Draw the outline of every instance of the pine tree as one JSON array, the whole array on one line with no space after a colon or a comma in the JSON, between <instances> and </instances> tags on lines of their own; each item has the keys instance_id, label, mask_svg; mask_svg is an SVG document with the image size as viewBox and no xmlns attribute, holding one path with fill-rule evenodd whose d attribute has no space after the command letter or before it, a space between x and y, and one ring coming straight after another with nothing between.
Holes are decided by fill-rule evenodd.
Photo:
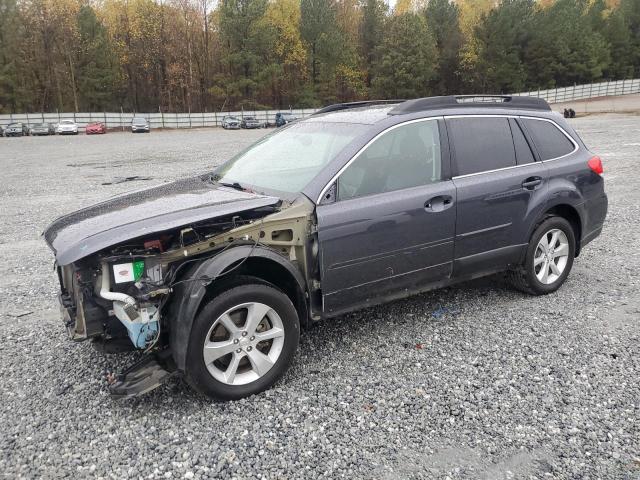
<instances>
[{"instance_id":1,"label":"pine tree","mask_svg":"<svg viewBox=\"0 0 640 480\"><path fill-rule=\"evenodd\" d=\"M459 22L459 7L448 0L432 0L428 3L425 13L428 27L434 36L438 53L437 76L433 86L434 93L445 94L458 93L461 87L459 78L460 62L460 55L464 40Z\"/></svg>"},{"instance_id":2,"label":"pine tree","mask_svg":"<svg viewBox=\"0 0 640 480\"><path fill-rule=\"evenodd\" d=\"M374 76L372 86L377 97L384 98L411 98L429 95L429 84L433 79L436 72L437 60L437 53L434 39L423 16L412 13L406 13L388 18L385 27L385 37L379 48L378 60L374 67Z\"/></svg>"}]
</instances>

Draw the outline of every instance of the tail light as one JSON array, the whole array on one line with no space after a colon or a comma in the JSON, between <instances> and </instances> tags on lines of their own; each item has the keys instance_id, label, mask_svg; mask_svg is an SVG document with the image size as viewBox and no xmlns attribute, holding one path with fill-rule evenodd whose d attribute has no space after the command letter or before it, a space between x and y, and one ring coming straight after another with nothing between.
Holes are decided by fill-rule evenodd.
<instances>
[{"instance_id":1,"label":"tail light","mask_svg":"<svg viewBox=\"0 0 640 480\"><path fill-rule=\"evenodd\" d=\"M601 159L599 156L593 156L587 163L590 169L595 173L599 175L603 175L603 167Z\"/></svg>"}]
</instances>

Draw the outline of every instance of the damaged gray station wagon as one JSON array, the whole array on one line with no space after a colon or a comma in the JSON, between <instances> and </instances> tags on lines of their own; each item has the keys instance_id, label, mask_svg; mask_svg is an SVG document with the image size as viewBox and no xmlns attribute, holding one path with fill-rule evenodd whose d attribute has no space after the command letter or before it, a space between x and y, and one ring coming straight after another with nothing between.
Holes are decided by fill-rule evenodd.
<instances>
[{"instance_id":1,"label":"damaged gray station wagon","mask_svg":"<svg viewBox=\"0 0 640 480\"><path fill-rule=\"evenodd\" d=\"M363 102L333 105L271 133L210 173L122 196L56 219L43 235L55 253L63 318L72 340L90 339L105 353L137 349L144 352L140 361L110 380L110 392L116 396L134 396L153 389L172 374L181 374L198 391L218 399L239 399L272 386L290 365L298 344L301 326L358 309L504 270L518 289L536 295L553 292L562 285L581 249L601 233L607 210L601 160L590 152L569 124L541 99L502 97L435 97L398 102Z\"/></svg>"}]
</instances>

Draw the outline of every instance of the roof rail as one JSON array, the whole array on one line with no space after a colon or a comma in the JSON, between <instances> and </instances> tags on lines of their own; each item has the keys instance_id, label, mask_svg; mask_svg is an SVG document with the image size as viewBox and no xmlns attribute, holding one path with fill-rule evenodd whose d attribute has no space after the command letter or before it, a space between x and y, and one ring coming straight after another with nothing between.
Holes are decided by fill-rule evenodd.
<instances>
[{"instance_id":1,"label":"roof rail","mask_svg":"<svg viewBox=\"0 0 640 480\"><path fill-rule=\"evenodd\" d=\"M342 103L334 104L326 106L317 111L312 115L314 115L337 111L361 107L380 105L391 104L395 104L405 102L405 100L368 100L366 101L361 101Z\"/></svg>"},{"instance_id":2,"label":"roof rail","mask_svg":"<svg viewBox=\"0 0 640 480\"><path fill-rule=\"evenodd\" d=\"M387 113L390 115L398 115L418 112L428 110L468 107L497 108L529 109L532 110L551 110L549 104L543 99L534 97L522 96L498 95L462 95L458 96L441 96L421 98L406 101L396 106Z\"/></svg>"}]
</instances>

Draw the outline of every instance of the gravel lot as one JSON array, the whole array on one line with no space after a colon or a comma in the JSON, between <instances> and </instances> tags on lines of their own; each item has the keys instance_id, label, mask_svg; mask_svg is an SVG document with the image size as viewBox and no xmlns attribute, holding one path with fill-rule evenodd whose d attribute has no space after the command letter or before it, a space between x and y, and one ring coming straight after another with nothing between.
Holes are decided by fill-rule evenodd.
<instances>
[{"instance_id":1,"label":"gravel lot","mask_svg":"<svg viewBox=\"0 0 640 480\"><path fill-rule=\"evenodd\" d=\"M573 122L589 146L604 158L611 211L603 235L582 252L565 286L553 295L535 298L513 291L499 278L484 279L342 317L314 327L304 335L294 366L275 388L259 396L230 403L210 403L176 380L140 399L116 402L107 395L105 375L132 362L132 356L102 356L87 343L69 343L58 317L53 259L39 234L53 217L121 192L144 187L202 171L218 163L265 132L208 130L153 132L149 135L111 133L101 137L0 138L0 379L0 477L199 478L477 478L640 479L640 247L640 197L637 156L640 139L640 116L609 115L580 118ZM148 180L112 184L133 175L153 177Z\"/></svg>"}]
</instances>

